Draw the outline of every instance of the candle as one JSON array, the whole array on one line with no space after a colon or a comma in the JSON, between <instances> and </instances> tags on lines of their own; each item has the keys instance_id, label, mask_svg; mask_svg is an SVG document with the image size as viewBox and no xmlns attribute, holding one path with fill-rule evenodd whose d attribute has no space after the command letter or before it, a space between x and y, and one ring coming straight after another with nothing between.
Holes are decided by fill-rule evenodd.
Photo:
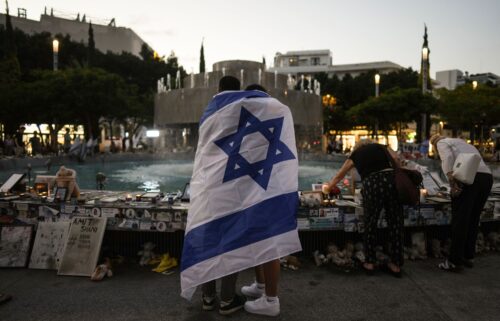
<instances>
[{"instance_id":1,"label":"candle","mask_svg":"<svg viewBox=\"0 0 500 321\"><path fill-rule=\"evenodd\" d=\"M425 189L420 189L420 203L425 203L427 194L427 190Z\"/></svg>"},{"instance_id":2,"label":"candle","mask_svg":"<svg viewBox=\"0 0 500 321\"><path fill-rule=\"evenodd\" d=\"M127 194L126 197L125 201L126 200L128 202L132 201L132 195L131 194Z\"/></svg>"}]
</instances>

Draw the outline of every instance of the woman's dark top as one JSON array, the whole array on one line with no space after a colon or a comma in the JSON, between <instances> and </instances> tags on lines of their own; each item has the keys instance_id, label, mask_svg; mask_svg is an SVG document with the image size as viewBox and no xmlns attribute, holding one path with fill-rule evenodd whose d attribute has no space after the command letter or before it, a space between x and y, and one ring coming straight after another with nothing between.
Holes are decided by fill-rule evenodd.
<instances>
[{"instance_id":1,"label":"woman's dark top","mask_svg":"<svg viewBox=\"0 0 500 321\"><path fill-rule=\"evenodd\" d=\"M364 179L371 174L392 167L390 162L388 156L387 146L375 143L370 144L364 145L356 149L349 157L353 162L356 169L360 175L362 179Z\"/></svg>"}]
</instances>

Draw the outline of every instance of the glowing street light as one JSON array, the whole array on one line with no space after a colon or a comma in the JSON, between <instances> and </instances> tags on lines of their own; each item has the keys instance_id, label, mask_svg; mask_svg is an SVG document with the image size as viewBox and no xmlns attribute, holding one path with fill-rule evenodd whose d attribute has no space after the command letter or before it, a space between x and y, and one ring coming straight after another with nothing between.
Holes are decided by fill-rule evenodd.
<instances>
[{"instance_id":1,"label":"glowing street light","mask_svg":"<svg viewBox=\"0 0 500 321\"><path fill-rule=\"evenodd\" d=\"M59 41L56 39L54 39L52 43L53 51L53 70L56 71L58 70L58 59L59 45Z\"/></svg>"},{"instance_id":2,"label":"glowing street light","mask_svg":"<svg viewBox=\"0 0 500 321\"><path fill-rule=\"evenodd\" d=\"M375 97L378 97L379 95L379 88L380 80L380 76L379 74L375 74L374 78L375 80Z\"/></svg>"},{"instance_id":3,"label":"glowing street light","mask_svg":"<svg viewBox=\"0 0 500 321\"><path fill-rule=\"evenodd\" d=\"M475 91L478 85L478 82L477 81L473 81L472 84L473 91L474 89Z\"/></svg>"}]
</instances>

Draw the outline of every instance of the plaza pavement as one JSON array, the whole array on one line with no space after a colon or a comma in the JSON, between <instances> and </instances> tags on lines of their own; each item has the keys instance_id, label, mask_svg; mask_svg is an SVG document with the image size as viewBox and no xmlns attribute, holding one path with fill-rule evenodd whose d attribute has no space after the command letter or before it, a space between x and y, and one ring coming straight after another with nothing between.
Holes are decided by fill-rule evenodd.
<instances>
[{"instance_id":1,"label":"plaza pavement","mask_svg":"<svg viewBox=\"0 0 500 321\"><path fill-rule=\"evenodd\" d=\"M202 313L199 289L191 304L180 297L179 272L167 276L151 272L131 260L115 268L115 277L95 283L84 277L57 276L56 271L21 269L0 269L0 292L13 294L13 300L0 306L0 321L21 320L93 320L190 320L350 320L354 321L383 320L433 320L488 321L500 320L500 254L494 253L478 257L475 268L464 270L461 274L439 271L436 266L439 261L434 259L406 263L402 280L380 272L370 277L359 271L344 272L333 267L317 267L308 259L304 258L302 268L297 271L283 270L280 287L281 315L275 318L250 315L242 310L228 317L221 316L215 311ZM238 282L238 287L253 281L253 270L241 272Z\"/></svg>"}]
</instances>

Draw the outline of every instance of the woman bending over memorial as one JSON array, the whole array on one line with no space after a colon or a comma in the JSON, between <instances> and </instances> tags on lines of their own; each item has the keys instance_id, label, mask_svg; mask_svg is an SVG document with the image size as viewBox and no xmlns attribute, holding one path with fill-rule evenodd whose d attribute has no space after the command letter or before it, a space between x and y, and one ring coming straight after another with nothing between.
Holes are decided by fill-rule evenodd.
<instances>
[{"instance_id":1,"label":"woman bending over memorial","mask_svg":"<svg viewBox=\"0 0 500 321\"><path fill-rule=\"evenodd\" d=\"M377 229L377 225L381 210L385 208L385 217L387 221L390 235L390 262L383 268L393 276L401 277L401 267L403 263L403 208L399 200L394 180L394 172L389 157L399 162L397 155L393 150L384 145L378 144L368 139L362 139L354 146L353 151L338 172L328 183L328 190L332 190L352 168L356 169L362 178L362 191L365 226L364 236L366 251L366 261L363 265L363 269L370 275L374 272L376 259L375 253Z\"/></svg>"}]
</instances>

